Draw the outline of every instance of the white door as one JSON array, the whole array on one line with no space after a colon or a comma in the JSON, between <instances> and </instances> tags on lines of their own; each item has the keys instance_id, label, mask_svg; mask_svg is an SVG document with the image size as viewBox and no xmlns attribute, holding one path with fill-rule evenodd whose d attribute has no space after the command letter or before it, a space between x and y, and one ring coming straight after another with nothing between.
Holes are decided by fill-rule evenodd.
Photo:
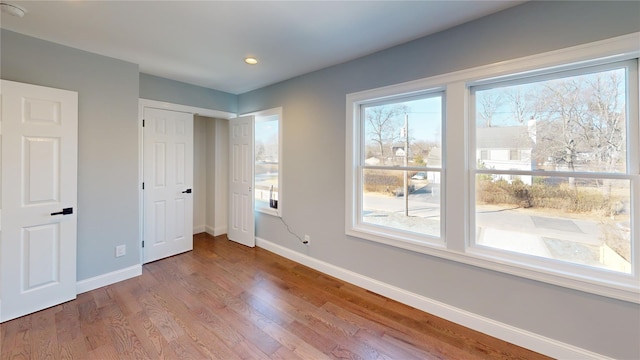
<instances>
[{"instance_id":1,"label":"white door","mask_svg":"<svg viewBox=\"0 0 640 360\"><path fill-rule=\"evenodd\" d=\"M254 195L252 190L254 181L254 143L253 139L254 125L254 116L246 116L229 120L229 141L230 145L229 184L230 191L229 204L229 220L227 233L228 239L250 247L255 247Z\"/></svg>"},{"instance_id":2,"label":"white door","mask_svg":"<svg viewBox=\"0 0 640 360\"><path fill-rule=\"evenodd\" d=\"M0 276L1 292L0 321L4 322L75 298L76 293L77 185L77 139L78 119L77 92L68 91L2 80L0 88L1 104L2 156L2 206L0 256Z\"/></svg>"},{"instance_id":3,"label":"white door","mask_svg":"<svg viewBox=\"0 0 640 360\"><path fill-rule=\"evenodd\" d=\"M144 263L153 261L188 251L193 250L193 115L188 113L145 107L143 111L144 126L143 133L143 177L144 181L143 202L144 210L143 247Z\"/></svg>"}]
</instances>

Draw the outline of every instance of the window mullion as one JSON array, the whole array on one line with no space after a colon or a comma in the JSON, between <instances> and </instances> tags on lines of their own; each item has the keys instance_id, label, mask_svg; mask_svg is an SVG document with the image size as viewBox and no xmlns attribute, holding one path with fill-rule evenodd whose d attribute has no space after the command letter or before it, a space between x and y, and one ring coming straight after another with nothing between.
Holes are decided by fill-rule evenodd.
<instances>
[{"instance_id":1,"label":"window mullion","mask_svg":"<svg viewBox=\"0 0 640 360\"><path fill-rule=\"evenodd\" d=\"M443 212L444 216L446 245L449 250L464 252L468 229L464 224L468 224L469 214L467 201L469 194L469 177L466 167L467 150L468 146L466 126L467 113L466 108L468 92L465 82L456 82L448 85L446 90L445 105L445 117L447 125L444 141L444 150L443 168L447 169L443 177L444 190L442 203L444 208Z\"/></svg>"}]
</instances>

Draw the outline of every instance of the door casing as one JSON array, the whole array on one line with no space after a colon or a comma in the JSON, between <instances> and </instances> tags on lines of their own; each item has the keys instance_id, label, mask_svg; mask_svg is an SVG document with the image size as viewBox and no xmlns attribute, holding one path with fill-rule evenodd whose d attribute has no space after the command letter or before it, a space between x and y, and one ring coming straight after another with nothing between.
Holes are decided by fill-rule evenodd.
<instances>
[{"instance_id":1,"label":"door casing","mask_svg":"<svg viewBox=\"0 0 640 360\"><path fill-rule=\"evenodd\" d=\"M138 177L139 190L138 194L139 212L139 230L140 264L144 263L142 244L144 225L144 195L142 185L144 179L143 175L144 163L144 148L143 129L142 124L144 116L144 107L169 110L188 113L208 117L223 119L228 119L235 118L237 114L228 112L189 106L166 102L140 98L139 101L139 116L138 137L139 141L138 156L139 160ZM216 191L225 191L227 190L216 187Z\"/></svg>"}]
</instances>

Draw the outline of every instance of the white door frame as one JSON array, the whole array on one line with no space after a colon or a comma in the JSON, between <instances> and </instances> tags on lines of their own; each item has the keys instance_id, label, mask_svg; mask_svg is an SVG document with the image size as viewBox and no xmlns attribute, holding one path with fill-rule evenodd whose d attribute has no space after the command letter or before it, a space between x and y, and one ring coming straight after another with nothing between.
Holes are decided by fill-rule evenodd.
<instances>
[{"instance_id":1,"label":"white door frame","mask_svg":"<svg viewBox=\"0 0 640 360\"><path fill-rule=\"evenodd\" d=\"M223 119L229 119L237 117L238 114L222 111L195 107L171 103L147 99L139 98L139 124L138 128L139 158L138 177L139 217L139 239L138 243L140 248L140 264L144 263L142 244L143 237L144 221L143 212L144 208L142 184L144 180L143 175L144 162L143 141L143 133L142 122L144 114L144 108L154 108L181 112L208 117Z\"/></svg>"}]
</instances>

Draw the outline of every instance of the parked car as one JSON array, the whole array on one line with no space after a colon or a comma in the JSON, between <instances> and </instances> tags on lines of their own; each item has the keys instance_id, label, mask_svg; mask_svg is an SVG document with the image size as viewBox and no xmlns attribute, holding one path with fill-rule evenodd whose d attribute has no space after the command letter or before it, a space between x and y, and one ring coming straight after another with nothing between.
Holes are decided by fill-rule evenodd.
<instances>
[{"instance_id":1,"label":"parked car","mask_svg":"<svg viewBox=\"0 0 640 360\"><path fill-rule=\"evenodd\" d=\"M404 196L404 188L402 187L398 187L393 191L393 195L397 197ZM409 184L408 186L408 190L410 194L416 191L415 186L414 184Z\"/></svg>"},{"instance_id":2,"label":"parked car","mask_svg":"<svg viewBox=\"0 0 640 360\"><path fill-rule=\"evenodd\" d=\"M417 180L425 180L427 177L427 173L425 172L418 172L410 178Z\"/></svg>"}]
</instances>

